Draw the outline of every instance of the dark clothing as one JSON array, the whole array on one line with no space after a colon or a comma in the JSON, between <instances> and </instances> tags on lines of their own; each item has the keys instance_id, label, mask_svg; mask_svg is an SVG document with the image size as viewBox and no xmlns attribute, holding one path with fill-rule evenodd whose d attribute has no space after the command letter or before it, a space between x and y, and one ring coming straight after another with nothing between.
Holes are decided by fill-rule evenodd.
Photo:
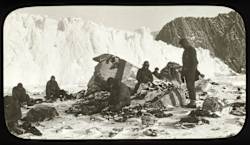
<instances>
[{"instance_id":1,"label":"dark clothing","mask_svg":"<svg viewBox=\"0 0 250 145\"><path fill-rule=\"evenodd\" d=\"M159 72L155 71L154 70L153 75L159 79L161 79L160 74Z\"/></svg>"},{"instance_id":2,"label":"dark clothing","mask_svg":"<svg viewBox=\"0 0 250 145\"><path fill-rule=\"evenodd\" d=\"M137 73L136 78L138 82L143 83L152 82L153 81L153 77L151 71L148 69L140 68L142 69L139 69Z\"/></svg>"},{"instance_id":3,"label":"dark clothing","mask_svg":"<svg viewBox=\"0 0 250 145\"><path fill-rule=\"evenodd\" d=\"M21 119L22 115L21 110L21 106L19 101L17 97L15 96L17 95L12 95L14 96L5 96L4 101L4 106L5 120L7 124L8 125L12 126L13 125L20 119Z\"/></svg>"},{"instance_id":4,"label":"dark clothing","mask_svg":"<svg viewBox=\"0 0 250 145\"><path fill-rule=\"evenodd\" d=\"M52 98L56 97L57 98L59 94L60 90L60 89L56 81L53 81L51 80L47 82L46 89L46 96L47 98L51 98L52 96Z\"/></svg>"},{"instance_id":5,"label":"dark clothing","mask_svg":"<svg viewBox=\"0 0 250 145\"><path fill-rule=\"evenodd\" d=\"M19 103L22 104L26 103L29 104L30 100L30 98L28 94L26 94L26 90L22 87L17 87L17 86L13 88L12 91L12 95L13 97L18 99Z\"/></svg>"},{"instance_id":6,"label":"dark clothing","mask_svg":"<svg viewBox=\"0 0 250 145\"><path fill-rule=\"evenodd\" d=\"M113 87L111 87L110 91L111 93L109 99L109 104L114 107L115 110L119 110L123 107L129 105L130 105L130 91L128 87L123 83L118 81L119 82L114 82Z\"/></svg>"},{"instance_id":7,"label":"dark clothing","mask_svg":"<svg viewBox=\"0 0 250 145\"><path fill-rule=\"evenodd\" d=\"M196 100L195 84L195 80L197 79L196 75L198 62L196 52L194 48L190 46L184 50L182 59L183 63L182 72L182 76L185 77L187 87L188 91L189 97L191 100Z\"/></svg>"},{"instance_id":8,"label":"dark clothing","mask_svg":"<svg viewBox=\"0 0 250 145\"><path fill-rule=\"evenodd\" d=\"M188 73L191 69L191 71L196 69L198 64L197 56L196 54L196 50L192 47L190 46L186 48L183 53L182 59L183 65L182 69L183 73Z\"/></svg>"},{"instance_id":9,"label":"dark clothing","mask_svg":"<svg viewBox=\"0 0 250 145\"><path fill-rule=\"evenodd\" d=\"M137 73L136 78L138 82L135 86L134 91L134 93L136 93L141 83L145 83L152 82L153 80L153 76L150 70L148 69L140 68L142 69L139 69Z\"/></svg>"}]
</instances>

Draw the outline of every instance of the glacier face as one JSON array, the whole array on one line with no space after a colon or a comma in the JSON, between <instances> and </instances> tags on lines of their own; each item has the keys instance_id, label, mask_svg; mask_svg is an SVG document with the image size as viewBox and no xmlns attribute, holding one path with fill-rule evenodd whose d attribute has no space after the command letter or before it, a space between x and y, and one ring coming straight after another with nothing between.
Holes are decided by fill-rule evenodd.
<instances>
[{"instance_id":1,"label":"glacier face","mask_svg":"<svg viewBox=\"0 0 250 145\"><path fill-rule=\"evenodd\" d=\"M55 75L58 82L61 86L82 85L86 85L94 71L94 67L97 63L91 59L103 53L108 53L116 55L139 67L140 67L144 60L150 60L150 68L153 72L154 67L162 68L166 66L167 62L172 61L182 64L181 59L183 50L174 46L165 43L161 41L155 41L149 29L143 27L133 32L129 31L118 30L88 21L84 21L79 18L65 18L58 20L52 19L47 16L42 16L16 13L12 12L6 19L4 25L4 87L11 87L22 81L25 87L32 86L44 86L51 75ZM200 48L196 48L199 62L198 69L209 78L219 75L228 75L232 74L232 70L217 58L210 57L209 50Z\"/></svg>"}]
</instances>

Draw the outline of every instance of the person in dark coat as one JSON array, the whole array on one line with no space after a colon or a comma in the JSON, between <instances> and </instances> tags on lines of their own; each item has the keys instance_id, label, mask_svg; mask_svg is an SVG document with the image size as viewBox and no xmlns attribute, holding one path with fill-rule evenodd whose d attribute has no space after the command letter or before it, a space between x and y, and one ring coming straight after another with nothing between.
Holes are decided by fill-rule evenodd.
<instances>
[{"instance_id":1,"label":"person in dark coat","mask_svg":"<svg viewBox=\"0 0 250 145\"><path fill-rule=\"evenodd\" d=\"M108 100L110 107L111 105L111 110L116 111L122 110L121 109L122 107L130 105L131 100L130 99L130 90L125 84L121 82L117 79L109 77L107 81L107 85L109 89L110 93L110 96Z\"/></svg>"},{"instance_id":2,"label":"person in dark coat","mask_svg":"<svg viewBox=\"0 0 250 145\"><path fill-rule=\"evenodd\" d=\"M152 82L153 80L153 76L150 70L149 69L149 63L148 61L144 61L142 68L138 70L136 77L137 81L138 81L137 84L136 84L134 89L134 93L136 93L141 83L145 83Z\"/></svg>"},{"instance_id":3,"label":"person in dark coat","mask_svg":"<svg viewBox=\"0 0 250 145\"><path fill-rule=\"evenodd\" d=\"M56 100L58 97L59 99L60 89L55 79L55 76L51 76L51 79L47 82L46 87L46 97L47 99Z\"/></svg>"},{"instance_id":4,"label":"person in dark coat","mask_svg":"<svg viewBox=\"0 0 250 145\"><path fill-rule=\"evenodd\" d=\"M159 79L161 79L160 74L158 71L160 70L158 69L160 68L156 67L153 73L153 75Z\"/></svg>"},{"instance_id":5,"label":"person in dark coat","mask_svg":"<svg viewBox=\"0 0 250 145\"><path fill-rule=\"evenodd\" d=\"M13 88L12 91L12 96L18 99L18 100L22 107L24 104L30 105L30 98L28 94L26 94L26 91L22 84L23 83L18 83L18 85Z\"/></svg>"},{"instance_id":6,"label":"person in dark coat","mask_svg":"<svg viewBox=\"0 0 250 145\"><path fill-rule=\"evenodd\" d=\"M184 50L182 58L183 65L181 75L183 77L181 78L186 80L186 85L187 87L190 100L190 103L185 107L192 108L196 108L196 99L195 84L197 67L198 63L196 51L189 43L187 40L187 39L184 38L180 40L179 43L183 48Z\"/></svg>"},{"instance_id":7,"label":"person in dark coat","mask_svg":"<svg viewBox=\"0 0 250 145\"><path fill-rule=\"evenodd\" d=\"M27 93L26 95L26 91L23 87L22 83L18 83L18 85L14 87L13 86L12 92L12 96L5 96L4 101L4 107L5 119L7 127L10 130L8 131L12 131L18 134L22 134L22 131L19 129L18 124L18 119L19 121L22 117L21 107L24 102L28 103L28 98L29 100Z\"/></svg>"}]
</instances>

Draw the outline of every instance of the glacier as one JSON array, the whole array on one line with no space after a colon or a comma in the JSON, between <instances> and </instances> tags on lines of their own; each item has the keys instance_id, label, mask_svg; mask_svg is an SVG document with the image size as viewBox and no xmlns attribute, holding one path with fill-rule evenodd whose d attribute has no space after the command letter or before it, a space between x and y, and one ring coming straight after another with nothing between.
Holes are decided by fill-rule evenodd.
<instances>
[{"instance_id":1,"label":"glacier","mask_svg":"<svg viewBox=\"0 0 250 145\"><path fill-rule=\"evenodd\" d=\"M89 21L85 21L81 18L67 17L59 19L53 19L47 16L33 15L29 14L12 12L7 17L4 24L4 88L12 87L21 81L26 88L33 86L45 86L51 75L55 75L60 86L79 86L86 87L87 83L93 74L96 63L92 58L103 53L109 53L118 56L139 67L141 66L144 60L150 61L150 68L153 72L154 67L164 68L169 61L173 61L183 65L181 60L183 49L176 47L161 41L155 41L149 28L142 27L134 31L119 30ZM209 50L201 48L196 48L199 63L198 66L199 71L204 74L208 78L212 78L216 76L222 75L222 76L235 74L232 70L219 59L211 56Z\"/></svg>"}]
</instances>

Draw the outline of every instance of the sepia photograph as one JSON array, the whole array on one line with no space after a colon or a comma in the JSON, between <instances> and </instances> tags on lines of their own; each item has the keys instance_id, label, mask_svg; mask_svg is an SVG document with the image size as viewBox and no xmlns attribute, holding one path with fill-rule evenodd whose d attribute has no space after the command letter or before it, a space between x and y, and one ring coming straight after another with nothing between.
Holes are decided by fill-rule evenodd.
<instances>
[{"instance_id":1,"label":"sepia photograph","mask_svg":"<svg viewBox=\"0 0 250 145\"><path fill-rule=\"evenodd\" d=\"M243 128L246 116L246 37L244 21L239 13L231 8L220 6L193 6L189 5L169 6L39 6L19 8L9 13L4 22L3 31L3 62L4 116L7 129L10 133L19 138L26 139L59 140L118 139L210 139L225 138L236 136Z\"/></svg>"}]
</instances>

